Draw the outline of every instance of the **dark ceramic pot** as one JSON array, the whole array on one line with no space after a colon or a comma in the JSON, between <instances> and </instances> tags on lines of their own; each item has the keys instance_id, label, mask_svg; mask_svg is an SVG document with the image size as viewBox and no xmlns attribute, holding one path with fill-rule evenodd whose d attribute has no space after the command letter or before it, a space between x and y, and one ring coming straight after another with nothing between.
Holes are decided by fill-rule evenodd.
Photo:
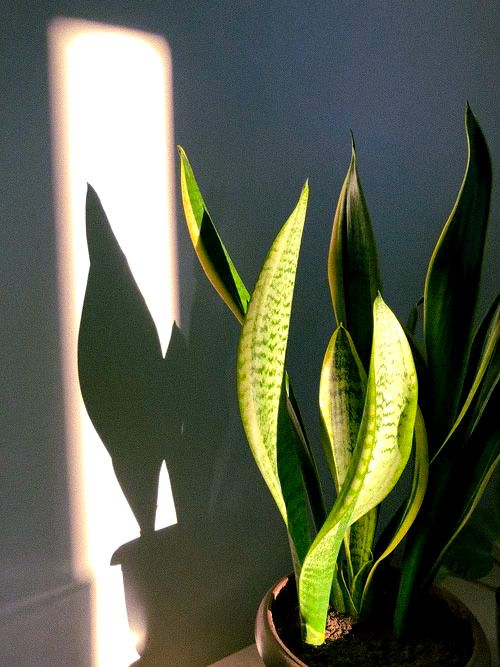
<instances>
[{"instance_id":1,"label":"dark ceramic pot","mask_svg":"<svg viewBox=\"0 0 500 667\"><path fill-rule=\"evenodd\" d=\"M279 637L274 622L274 615L280 614L282 609L296 604L296 590L293 576L287 576L268 591L262 600L257 613L255 631L256 642L258 651L266 667L309 667L292 653ZM450 611L450 614L462 620L466 620L469 626L473 644L473 649L471 657L464 667L491 667L491 656L487 640L483 630L475 617L465 605L451 593L439 587L433 587L433 594L445 602Z\"/></svg>"}]
</instances>

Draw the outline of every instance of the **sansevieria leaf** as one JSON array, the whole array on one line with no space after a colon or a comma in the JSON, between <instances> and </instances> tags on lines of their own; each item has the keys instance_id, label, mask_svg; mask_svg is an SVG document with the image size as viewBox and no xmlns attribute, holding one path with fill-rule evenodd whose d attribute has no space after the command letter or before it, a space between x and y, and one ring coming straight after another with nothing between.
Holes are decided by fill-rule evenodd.
<instances>
[{"instance_id":1,"label":"sansevieria leaf","mask_svg":"<svg viewBox=\"0 0 500 667\"><path fill-rule=\"evenodd\" d=\"M476 367L476 374L460 413L444 444L431 461L429 485L421 513L417 521L417 530L410 534L395 615L395 629L399 634L404 627L413 601L422 589L431 582L455 537L466 523L479 500L500 459L500 423L498 419L498 408L500 397L500 353L498 344L500 335L497 308L492 308L480 328L474 345L477 349L473 362Z\"/></svg>"},{"instance_id":2,"label":"sansevieria leaf","mask_svg":"<svg viewBox=\"0 0 500 667\"><path fill-rule=\"evenodd\" d=\"M477 383L479 371L484 363L485 356L491 344L491 340L496 336L498 337L498 329L500 321L500 294L497 294L476 332L474 338L468 362L461 401L462 409L474 387Z\"/></svg>"},{"instance_id":3,"label":"sansevieria leaf","mask_svg":"<svg viewBox=\"0 0 500 667\"><path fill-rule=\"evenodd\" d=\"M472 338L475 309L478 295L481 269L489 209L492 179L490 158L484 136L471 110L467 105L465 121L468 149L468 158L464 179L456 202L434 250L426 278L424 297L424 332L429 372L431 397L430 403L433 407L433 427L437 433L437 441L431 441L432 454L441 443L457 416Z\"/></svg>"},{"instance_id":4,"label":"sansevieria leaf","mask_svg":"<svg viewBox=\"0 0 500 667\"><path fill-rule=\"evenodd\" d=\"M462 406L459 414L451 430L443 444L433 458L433 460L442 455L450 447L463 447L492 397L494 390L500 379L500 305L497 304L485 333L480 357L475 376L466 398Z\"/></svg>"},{"instance_id":5,"label":"sansevieria leaf","mask_svg":"<svg viewBox=\"0 0 500 667\"><path fill-rule=\"evenodd\" d=\"M366 580L362 603L366 600L368 590L376 570L382 561L391 555L404 538L415 520L421 507L427 487L429 467L427 437L425 426L421 411L418 408L415 423L415 451L413 473L411 490L390 540L373 565Z\"/></svg>"},{"instance_id":6,"label":"sansevieria leaf","mask_svg":"<svg viewBox=\"0 0 500 667\"><path fill-rule=\"evenodd\" d=\"M373 340L364 411L355 449L346 476L334 505L323 527L315 539L303 564L299 585L299 602L306 643L320 644L324 641L325 623L334 568L345 530L352 523L381 502L393 488L406 465L411 450L417 403L417 379L411 351L401 326L379 295L373 304Z\"/></svg>"},{"instance_id":7,"label":"sansevieria leaf","mask_svg":"<svg viewBox=\"0 0 500 667\"><path fill-rule=\"evenodd\" d=\"M319 402L323 436L322 440L327 460L338 492L344 481L352 458L363 413L367 377L354 346L351 336L342 324L336 329L331 338L325 354L320 379Z\"/></svg>"},{"instance_id":8,"label":"sansevieria leaf","mask_svg":"<svg viewBox=\"0 0 500 667\"><path fill-rule=\"evenodd\" d=\"M210 281L223 300L237 318L242 324L248 307L250 296L233 263L210 216L188 159L183 149L179 147L181 170L181 186L184 211L187 225L194 248L201 265ZM314 520L317 527L321 526L326 516L323 497L317 469L300 415L299 409L287 376L286 379L287 408L295 433L294 437Z\"/></svg>"},{"instance_id":9,"label":"sansevieria leaf","mask_svg":"<svg viewBox=\"0 0 500 667\"><path fill-rule=\"evenodd\" d=\"M319 400L322 430L322 440L325 453L338 492L343 483L352 458L363 413L366 385L366 375L351 338L346 329L341 324L333 334L326 351L321 373L320 382ZM346 534L344 542L350 579L370 560L377 519L378 510L374 508L358 520Z\"/></svg>"},{"instance_id":10,"label":"sansevieria leaf","mask_svg":"<svg viewBox=\"0 0 500 667\"><path fill-rule=\"evenodd\" d=\"M241 323L246 312L250 296L243 283L213 223L195 179L190 163L183 149L178 147L181 160L181 187L183 206L187 225L193 245L202 266L209 280L237 318Z\"/></svg>"},{"instance_id":11,"label":"sansevieria leaf","mask_svg":"<svg viewBox=\"0 0 500 667\"><path fill-rule=\"evenodd\" d=\"M494 385L493 396L488 402L477 425L465 444L463 452L453 448L446 449L430 467L429 486L414 528L409 534L410 539L406 549L395 615L394 630L398 635L404 630L412 604L433 580L453 540L464 526L477 505L500 460L500 422L498 418L498 406L500 399L500 383Z\"/></svg>"},{"instance_id":12,"label":"sansevieria leaf","mask_svg":"<svg viewBox=\"0 0 500 667\"><path fill-rule=\"evenodd\" d=\"M376 247L368 211L358 174L355 146L353 140L351 161L339 197L334 217L328 260L328 277L336 321L345 326L351 335L360 358L366 369L369 363L372 335L372 306L377 293L382 291L382 284L380 276Z\"/></svg>"},{"instance_id":13,"label":"sansevieria leaf","mask_svg":"<svg viewBox=\"0 0 500 667\"><path fill-rule=\"evenodd\" d=\"M281 420L289 418L284 409L285 359L296 272L308 197L308 187L306 183L296 207L276 238L263 265L243 324L238 351L237 388L242 421L251 450L262 475L276 503L292 537L305 535L303 524L307 519L307 504L301 502L288 488L300 489L302 483L300 465L295 449L289 443ZM287 449L288 457L282 457L281 452L284 445ZM295 544L300 559L301 545ZM286 443L280 442L285 437Z\"/></svg>"},{"instance_id":14,"label":"sansevieria leaf","mask_svg":"<svg viewBox=\"0 0 500 667\"><path fill-rule=\"evenodd\" d=\"M461 513L453 512L452 517L447 517L446 524L453 529L442 533L449 536L448 540L441 547L431 571L433 577L436 573L454 539L465 525L478 504L500 461L500 423L498 419L498 406L500 402L500 383L497 382L493 390L494 396L488 403L477 426L469 438L464 458L464 467L468 472L468 478L466 483L461 485L454 479L455 484L451 485L451 497L455 501L455 507L462 509ZM454 524L452 520L457 513L458 515ZM439 544L439 540L435 541Z\"/></svg>"}]
</instances>

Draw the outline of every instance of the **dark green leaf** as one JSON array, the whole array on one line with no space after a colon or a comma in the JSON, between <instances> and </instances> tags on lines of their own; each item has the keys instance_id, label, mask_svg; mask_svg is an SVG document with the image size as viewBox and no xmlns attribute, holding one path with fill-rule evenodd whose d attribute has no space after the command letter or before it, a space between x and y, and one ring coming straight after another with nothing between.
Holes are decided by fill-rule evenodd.
<instances>
[{"instance_id":1,"label":"dark green leaf","mask_svg":"<svg viewBox=\"0 0 500 667\"><path fill-rule=\"evenodd\" d=\"M363 365L367 370L369 362L373 327L372 306L378 292L382 292L382 286L375 243L367 206L358 176L355 147L353 141L351 162L340 194L334 218L328 261L328 275L335 316L338 324L343 324L351 335Z\"/></svg>"},{"instance_id":2,"label":"dark green leaf","mask_svg":"<svg viewBox=\"0 0 500 667\"><path fill-rule=\"evenodd\" d=\"M494 300L482 321L474 337L468 364L460 405L464 405L469 393L473 387L475 381L490 340L497 334L500 320L500 293ZM497 365L497 372L500 370Z\"/></svg>"},{"instance_id":3,"label":"dark green leaf","mask_svg":"<svg viewBox=\"0 0 500 667\"><path fill-rule=\"evenodd\" d=\"M426 279L424 301L424 332L430 380L431 403L434 407L433 423L436 437L429 442L434 449L438 446L451 427L457 415L470 350L489 210L492 177L490 159L485 139L469 107L466 109L466 128L468 144L468 160L463 183L454 207L439 239L431 259Z\"/></svg>"},{"instance_id":4,"label":"dark green leaf","mask_svg":"<svg viewBox=\"0 0 500 667\"><path fill-rule=\"evenodd\" d=\"M496 383L492 395L467 441L460 446L447 447L431 466L428 490L413 530L409 535L409 540L405 554L395 620L395 630L398 635L404 630L412 604L433 580L448 550L476 507L500 459L500 423L498 419L498 406L500 402L500 383Z\"/></svg>"},{"instance_id":5,"label":"dark green leaf","mask_svg":"<svg viewBox=\"0 0 500 667\"><path fill-rule=\"evenodd\" d=\"M423 303L424 299L425 298L421 297L412 309L409 316L407 321L406 328L413 336L415 333L418 321L418 309Z\"/></svg>"},{"instance_id":6,"label":"dark green leaf","mask_svg":"<svg viewBox=\"0 0 500 667\"><path fill-rule=\"evenodd\" d=\"M492 526L493 530L489 530L489 515L477 509L469 521L455 539L445 556L438 575L439 579L449 575L472 581L485 577L491 570L493 566L493 539L492 532L500 533L500 525Z\"/></svg>"}]
</instances>

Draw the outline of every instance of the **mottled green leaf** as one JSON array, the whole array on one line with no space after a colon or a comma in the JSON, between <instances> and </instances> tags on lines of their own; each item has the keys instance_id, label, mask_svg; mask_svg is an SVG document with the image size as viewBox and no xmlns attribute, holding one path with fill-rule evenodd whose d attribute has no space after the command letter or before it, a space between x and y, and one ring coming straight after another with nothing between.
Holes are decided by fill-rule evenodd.
<instances>
[{"instance_id":1,"label":"mottled green leaf","mask_svg":"<svg viewBox=\"0 0 500 667\"><path fill-rule=\"evenodd\" d=\"M181 170L181 191L186 222L192 243L202 267L211 283L238 320L242 323L247 310L250 297L231 259L209 214L188 159L183 149L179 147ZM297 403L287 377L286 378L287 407L295 432L294 440L296 444L313 516L317 527L322 524L326 515L321 487L315 461L304 428Z\"/></svg>"},{"instance_id":2,"label":"mottled green leaf","mask_svg":"<svg viewBox=\"0 0 500 667\"><path fill-rule=\"evenodd\" d=\"M244 321L239 344L237 379L239 404L243 424L251 450L262 475L292 536L304 536L304 510L290 491L290 485L295 489L300 488L301 480L300 464L292 446L287 446L288 458L280 455L283 444L279 441L283 438L288 441L282 420L287 424L284 408L283 393L285 378L284 367L296 272L308 197L308 187L306 183L296 208L276 238L263 265ZM298 554L303 553L303 545L295 544Z\"/></svg>"},{"instance_id":3,"label":"mottled green leaf","mask_svg":"<svg viewBox=\"0 0 500 667\"><path fill-rule=\"evenodd\" d=\"M321 373L319 397L323 447L338 492L344 481L354 450L363 412L366 384L366 375L349 334L341 324L333 334L326 351ZM354 523L346 534L344 542L351 580L369 559L370 560L377 519L377 510L373 509Z\"/></svg>"},{"instance_id":4,"label":"mottled green leaf","mask_svg":"<svg viewBox=\"0 0 500 667\"><path fill-rule=\"evenodd\" d=\"M332 335L326 351L320 377L319 402L323 436L322 441L329 466L338 492L345 479L355 446L363 411L366 386L366 375L355 349L350 334L341 324Z\"/></svg>"},{"instance_id":5,"label":"mottled green leaf","mask_svg":"<svg viewBox=\"0 0 500 667\"><path fill-rule=\"evenodd\" d=\"M379 508L375 507L359 518L350 528L348 536L348 549L349 559L352 569L352 576L359 581L358 574L365 569L367 564L373 562L373 547L378 519ZM360 607L360 598L357 594L353 592L353 596L358 612Z\"/></svg>"},{"instance_id":6,"label":"mottled green leaf","mask_svg":"<svg viewBox=\"0 0 500 667\"><path fill-rule=\"evenodd\" d=\"M335 563L345 531L351 524L381 502L393 488L406 465L411 449L417 402L417 382L415 369L410 349L403 331L394 315L379 296L373 306L374 329L372 350L364 410L356 445L348 471L337 498L327 520L314 541L304 562L299 583L299 601L306 642L313 644L323 643L326 616Z\"/></svg>"}]
</instances>

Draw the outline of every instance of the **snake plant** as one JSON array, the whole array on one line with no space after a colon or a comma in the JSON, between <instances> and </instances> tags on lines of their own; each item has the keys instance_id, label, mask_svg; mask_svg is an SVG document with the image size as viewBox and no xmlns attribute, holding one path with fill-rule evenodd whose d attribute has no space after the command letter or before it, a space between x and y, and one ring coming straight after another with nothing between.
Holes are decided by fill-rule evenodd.
<instances>
[{"instance_id":1,"label":"snake plant","mask_svg":"<svg viewBox=\"0 0 500 667\"><path fill-rule=\"evenodd\" d=\"M334 216L328 263L328 276L336 325L327 347L319 380L318 399L323 451L336 495L331 507L326 507L312 448L306 434L285 364L296 273L309 194L308 182L303 187L298 202L270 248L252 293L247 290L212 220L184 150L179 147L183 208L192 243L205 273L242 326L237 355L237 388L241 417L251 451L288 530L304 641L315 646L323 643L329 605L356 618L370 612L370 588L379 565L406 537L399 593L394 612L394 630L402 633L414 601L433 579L449 547L473 511L499 460L499 435L493 407L498 400L500 313L498 297L474 335L474 321L491 191L491 167L486 141L468 105L466 115L468 158L463 185L429 262L423 299L424 341L417 341L413 331L418 310L414 311L408 326L403 327L383 299L377 252L367 206L359 180L355 144ZM411 459L412 481L408 496L380 539L376 539L378 508L394 487Z\"/></svg>"}]
</instances>

